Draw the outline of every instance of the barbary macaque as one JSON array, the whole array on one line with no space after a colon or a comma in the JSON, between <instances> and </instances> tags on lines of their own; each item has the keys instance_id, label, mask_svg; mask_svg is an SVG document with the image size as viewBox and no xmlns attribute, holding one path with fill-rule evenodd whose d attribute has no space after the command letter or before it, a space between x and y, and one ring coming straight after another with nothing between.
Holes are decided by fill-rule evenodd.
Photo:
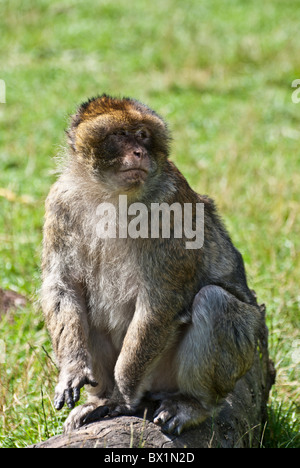
<instances>
[{"instance_id":1,"label":"barbary macaque","mask_svg":"<svg viewBox=\"0 0 300 468\"><path fill-rule=\"evenodd\" d=\"M262 318L253 292L248 288L242 256L232 243L211 199L194 192L176 166L169 160L170 134L166 124L157 113L134 99L126 98L120 99L102 95L82 104L72 119L68 133L69 150L59 178L52 188L46 202L42 266L43 282L41 293L42 306L60 370L53 403L58 411L66 403L72 410L65 424L65 432L108 415L135 414L146 394L158 402L153 421L167 433L180 434L182 430L199 424L216 411L241 377L251 368ZM188 248L189 237L184 229L178 229L174 213L169 213L170 236L162 236L162 219L159 224L159 234L151 238L151 222L147 223L149 235L124 235L124 226L118 226L113 236L99 236L99 208L103 203L110 204L119 216L131 221L130 206L137 202L148 208L164 204L190 208L193 229L199 229L197 205L204 205L204 221L201 246ZM74 408L84 385L88 393L88 402ZM120 213L120 198L125 196L129 207L127 214Z\"/></svg>"}]
</instances>

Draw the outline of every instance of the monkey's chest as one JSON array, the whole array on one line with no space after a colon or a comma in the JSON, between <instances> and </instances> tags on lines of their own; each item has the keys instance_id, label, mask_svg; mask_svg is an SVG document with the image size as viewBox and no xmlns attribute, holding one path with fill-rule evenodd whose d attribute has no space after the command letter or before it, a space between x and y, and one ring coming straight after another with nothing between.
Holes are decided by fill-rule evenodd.
<instances>
[{"instance_id":1,"label":"monkey's chest","mask_svg":"<svg viewBox=\"0 0 300 468\"><path fill-rule=\"evenodd\" d=\"M123 341L125 334L134 314L136 301L140 285L140 277L137 266L132 257L120 254L117 258L114 256L106 256L93 271L89 278L87 295L89 315L93 325L104 330L112 336L113 340L117 344Z\"/></svg>"}]
</instances>

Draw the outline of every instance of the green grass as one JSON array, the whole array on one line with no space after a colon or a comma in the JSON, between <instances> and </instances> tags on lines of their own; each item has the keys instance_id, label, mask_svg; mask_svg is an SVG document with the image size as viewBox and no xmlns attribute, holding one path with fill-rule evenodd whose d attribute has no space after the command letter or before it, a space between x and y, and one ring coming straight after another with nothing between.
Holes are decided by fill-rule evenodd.
<instances>
[{"instance_id":1,"label":"green grass","mask_svg":"<svg viewBox=\"0 0 300 468\"><path fill-rule=\"evenodd\" d=\"M86 98L103 92L119 95L133 96L151 106L166 118L174 135L173 159L197 191L208 194L215 199L236 244L244 256L250 285L257 292L259 301L267 303L267 320L270 332L270 352L278 371L277 382L270 397L268 422L262 442L262 447L299 447L299 350L300 260L299 190L300 182L300 105L292 103L292 80L300 78L299 29L300 1L258 0L211 0L207 2L196 0L132 0L100 1L0 0L1 18L0 78L6 82L6 103L0 105L0 286L15 290L34 300L38 291L44 200L53 181L54 156L65 143L64 134L69 114ZM6 343L6 362L0 365L0 446L26 446L60 432L65 413L56 413L52 405L56 374L51 347L40 310L32 305L0 321L0 338Z\"/></svg>"}]
</instances>

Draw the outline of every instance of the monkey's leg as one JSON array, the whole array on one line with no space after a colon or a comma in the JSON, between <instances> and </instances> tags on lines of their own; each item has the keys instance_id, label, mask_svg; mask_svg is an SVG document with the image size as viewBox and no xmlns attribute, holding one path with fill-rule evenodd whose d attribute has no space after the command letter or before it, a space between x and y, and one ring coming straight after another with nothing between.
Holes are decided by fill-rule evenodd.
<instances>
[{"instance_id":1,"label":"monkey's leg","mask_svg":"<svg viewBox=\"0 0 300 468\"><path fill-rule=\"evenodd\" d=\"M127 330L122 346L121 351L118 355L114 369L114 389L109 399L108 405L111 417L120 414L133 414L137 409L145 392L148 390L149 381L153 368L160 357L170 338L176 331L178 324L173 318L174 313L172 308L171 313L167 314L169 307L169 302L162 304L153 302L158 298L153 294L152 304L150 304L150 298L144 290L138 297L135 312L132 320Z\"/></svg>"},{"instance_id":2,"label":"monkey's leg","mask_svg":"<svg viewBox=\"0 0 300 468\"><path fill-rule=\"evenodd\" d=\"M229 392L233 390L235 383L252 367L258 332L261 322L260 312L257 307L243 303L220 287L216 286L208 286L201 289L194 299L191 323L187 325L177 349L175 357L175 364L177 371L177 379L178 391L169 397L163 399L160 406L154 415L154 423L161 425L164 432L179 434L184 429L201 423L218 408Z\"/></svg>"}]
</instances>

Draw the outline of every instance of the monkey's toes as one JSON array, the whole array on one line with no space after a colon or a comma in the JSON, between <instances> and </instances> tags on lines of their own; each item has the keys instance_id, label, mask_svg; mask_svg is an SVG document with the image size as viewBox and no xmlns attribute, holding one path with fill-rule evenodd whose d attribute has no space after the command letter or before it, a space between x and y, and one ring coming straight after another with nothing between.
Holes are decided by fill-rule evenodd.
<instances>
[{"instance_id":1,"label":"monkey's toes","mask_svg":"<svg viewBox=\"0 0 300 468\"><path fill-rule=\"evenodd\" d=\"M94 410L96 405L93 403L87 403L76 407L76 408L71 411L67 419L64 424L64 433L68 433L80 427L84 424L84 420L86 416Z\"/></svg>"},{"instance_id":2,"label":"monkey's toes","mask_svg":"<svg viewBox=\"0 0 300 468\"><path fill-rule=\"evenodd\" d=\"M153 422L158 425L162 426L164 424L171 418L176 415L177 410L177 406L175 402L170 400L163 400L158 409L155 412L153 416Z\"/></svg>"},{"instance_id":3,"label":"monkey's toes","mask_svg":"<svg viewBox=\"0 0 300 468\"><path fill-rule=\"evenodd\" d=\"M176 415L176 410L168 411L170 410L162 410L164 411L160 411L154 419L154 423L160 426L161 426L161 430L166 433L176 435L180 435L184 427L184 421L182 421L180 415Z\"/></svg>"},{"instance_id":4,"label":"monkey's toes","mask_svg":"<svg viewBox=\"0 0 300 468\"><path fill-rule=\"evenodd\" d=\"M103 418L108 415L109 411L109 407L107 406L100 406L98 407L86 415L86 416L83 420L83 424L89 424L93 422L95 422Z\"/></svg>"},{"instance_id":5,"label":"monkey's toes","mask_svg":"<svg viewBox=\"0 0 300 468\"><path fill-rule=\"evenodd\" d=\"M207 417L203 415L203 409L200 405L192 404L192 402L187 402L183 400L177 400L175 398L167 400L163 400L158 408L155 412L153 422L161 427L161 430L166 433L176 435L180 435L182 431L189 427L201 422Z\"/></svg>"}]
</instances>

